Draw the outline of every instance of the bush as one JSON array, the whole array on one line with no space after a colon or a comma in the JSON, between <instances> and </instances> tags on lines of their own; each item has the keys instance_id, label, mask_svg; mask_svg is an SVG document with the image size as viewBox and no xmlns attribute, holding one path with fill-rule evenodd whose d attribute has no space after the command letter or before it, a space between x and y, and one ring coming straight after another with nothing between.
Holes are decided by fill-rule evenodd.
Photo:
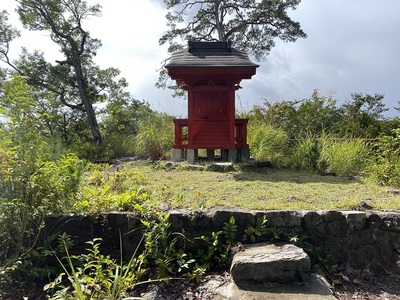
<instances>
[{"instance_id":1,"label":"bush","mask_svg":"<svg viewBox=\"0 0 400 300\"><path fill-rule=\"evenodd\" d=\"M90 141L82 141L80 137L75 136L72 141L70 145L68 145L68 150L76 155L81 159L92 161L100 161L104 160L105 161L111 158L115 157L114 154L113 148L111 145L112 140L108 140L104 142L99 146Z\"/></svg>"},{"instance_id":2,"label":"bush","mask_svg":"<svg viewBox=\"0 0 400 300\"><path fill-rule=\"evenodd\" d=\"M33 156L21 157L21 153L1 149L0 159L1 163L0 174L1 185L0 208L0 237L2 241L0 248L0 260L8 258L9 256L16 257L21 256L25 248L31 248L31 243L35 243L37 232L43 215L47 213L58 213L66 210L71 206L77 192L80 181L84 168L84 163L76 158L74 155L68 155L62 156L58 161L45 161Z\"/></svg>"},{"instance_id":3,"label":"bush","mask_svg":"<svg viewBox=\"0 0 400 300\"><path fill-rule=\"evenodd\" d=\"M143 188L146 179L143 174L139 172L137 168L127 165L112 171L102 167L98 168L93 168L91 174L82 180L80 188L80 196L76 198L73 205L74 211L79 211L91 214L112 209L123 210L135 210L137 205L139 205L150 200L150 193Z\"/></svg>"},{"instance_id":4,"label":"bush","mask_svg":"<svg viewBox=\"0 0 400 300\"><path fill-rule=\"evenodd\" d=\"M72 154L63 154L60 145L48 139L41 129L33 94L22 78L17 78L4 86L4 94L0 101L8 104L1 110L2 116L2 123L0 129L0 275L0 288L9 284L15 285L30 282L32 278L37 277L40 269L35 265L43 256L35 250L43 225L44 214L61 212L71 205L76 195L85 166L85 163ZM16 268L18 272L13 272Z\"/></svg>"},{"instance_id":5,"label":"bush","mask_svg":"<svg viewBox=\"0 0 400 300\"><path fill-rule=\"evenodd\" d=\"M113 300L125 298L129 296L127 290L131 288L140 281L143 271L141 268L141 262L134 255L128 263L118 262L110 257L101 253L100 250L101 239L96 239L86 243L90 246L86 249L87 253L78 255L70 255L68 248L72 242L69 236L64 234L59 237L60 243L65 252L65 258L61 258L55 255L64 271L52 282L44 286L44 290L54 294L47 299L106 299Z\"/></svg>"},{"instance_id":6,"label":"bush","mask_svg":"<svg viewBox=\"0 0 400 300\"><path fill-rule=\"evenodd\" d=\"M142 158L154 160L162 159L170 157L174 138L174 131L172 117L165 114L153 113L148 115L146 119L144 119L138 128L137 134L135 138L134 149L135 154Z\"/></svg>"},{"instance_id":7,"label":"bush","mask_svg":"<svg viewBox=\"0 0 400 300\"><path fill-rule=\"evenodd\" d=\"M371 179L379 184L392 186L395 187L400 187L400 128L393 130L393 135L388 136L386 135L378 138L374 146L376 150L375 152L376 154L373 161L366 169L366 173Z\"/></svg>"},{"instance_id":8,"label":"bush","mask_svg":"<svg viewBox=\"0 0 400 300\"><path fill-rule=\"evenodd\" d=\"M318 166L318 162L320 154L320 149L319 145L318 140L310 137L296 141L293 147L289 160L289 167L299 170L316 170Z\"/></svg>"},{"instance_id":9,"label":"bush","mask_svg":"<svg viewBox=\"0 0 400 300\"><path fill-rule=\"evenodd\" d=\"M288 144L288 137L286 133L281 129L276 129L269 125L263 124L262 125L249 123L248 132L248 141L252 155L255 159L265 161L269 161L273 166L280 167L285 166L287 162Z\"/></svg>"},{"instance_id":10,"label":"bush","mask_svg":"<svg viewBox=\"0 0 400 300\"><path fill-rule=\"evenodd\" d=\"M340 140L323 137L321 143L321 149L319 161L319 169L323 172L334 173L337 175L356 175L361 173L365 168L370 158L371 152L367 144L362 140Z\"/></svg>"}]
</instances>

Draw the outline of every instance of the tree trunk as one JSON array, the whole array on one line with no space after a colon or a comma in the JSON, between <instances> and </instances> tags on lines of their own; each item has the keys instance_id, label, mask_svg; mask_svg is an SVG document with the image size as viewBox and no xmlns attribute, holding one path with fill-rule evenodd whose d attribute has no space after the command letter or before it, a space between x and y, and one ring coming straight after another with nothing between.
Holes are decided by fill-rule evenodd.
<instances>
[{"instance_id":1,"label":"tree trunk","mask_svg":"<svg viewBox=\"0 0 400 300\"><path fill-rule=\"evenodd\" d=\"M218 39L220 42L224 42L226 41L225 37L225 33L223 27L223 19L222 10L220 10L221 1L217 1L215 4L215 13L214 11L215 16L215 20L216 28L218 35ZM220 12L221 14L221 20L220 17Z\"/></svg>"},{"instance_id":2,"label":"tree trunk","mask_svg":"<svg viewBox=\"0 0 400 300\"><path fill-rule=\"evenodd\" d=\"M74 48L73 53L73 59L72 59L79 92L81 100L84 105L88 122L92 133L93 141L95 145L101 145L102 139L98 124L94 110L93 106L89 98L87 91L87 87L84 76L82 70L81 63L78 50Z\"/></svg>"}]
</instances>

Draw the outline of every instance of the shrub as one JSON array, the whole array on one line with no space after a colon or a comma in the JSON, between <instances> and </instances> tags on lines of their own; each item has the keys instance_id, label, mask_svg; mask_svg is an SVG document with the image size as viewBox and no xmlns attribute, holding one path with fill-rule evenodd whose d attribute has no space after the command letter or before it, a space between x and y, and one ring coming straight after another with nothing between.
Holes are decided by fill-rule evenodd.
<instances>
[{"instance_id":1,"label":"shrub","mask_svg":"<svg viewBox=\"0 0 400 300\"><path fill-rule=\"evenodd\" d=\"M127 298L129 295L127 291L140 281L143 271L141 268L141 261L137 259L134 254L128 263L118 262L110 257L101 253L100 248L101 239L95 239L88 243L87 253L76 256L69 254L68 245L71 242L66 234L62 234L59 239L61 244L66 254L65 259L55 256L65 272L59 274L55 280L44 286L44 290L49 292L54 289L54 294L47 299L111 299L109 300ZM68 280L63 280L65 276Z\"/></svg>"},{"instance_id":2,"label":"shrub","mask_svg":"<svg viewBox=\"0 0 400 300\"><path fill-rule=\"evenodd\" d=\"M68 150L76 155L80 158L85 160L92 161L108 160L111 158L115 157L114 149L111 146L112 141L108 140L104 142L99 146L90 141L82 141L80 137L74 136L71 142L68 146Z\"/></svg>"},{"instance_id":3,"label":"shrub","mask_svg":"<svg viewBox=\"0 0 400 300\"><path fill-rule=\"evenodd\" d=\"M288 137L286 133L281 129L276 129L269 125L263 124L251 124L250 122L248 130L248 141L252 155L255 159L259 160L263 160L270 161L273 166L280 167L285 166L287 162L288 144Z\"/></svg>"},{"instance_id":4,"label":"shrub","mask_svg":"<svg viewBox=\"0 0 400 300\"><path fill-rule=\"evenodd\" d=\"M172 118L171 116L164 114L153 113L148 115L147 119L144 119L142 123L138 128L137 134L135 138L134 149L135 154L143 158L155 160L162 159L170 156L173 143L173 136L174 132Z\"/></svg>"},{"instance_id":5,"label":"shrub","mask_svg":"<svg viewBox=\"0 0 400 300\"><path fill-rule=\"evenodd\" d=\"M367 144L362 140L340 140L323 137L321 143L321 151L319 161L319 167L322 172L334 173L337 175L356 175L362 172L368 163L371 153Z\"/></svg>"},{"instance_id":6,"label":"shrub","mask_svg":"<svg viewBox=\"0 0 400 300\"><path fill-rule=\"evenodd\" d=\"M296 141L293 147L289 160L289 167L300 170L317 170L318 162L320 154L320 149L319 145L318 140L311 137L307 137L307 138Z\"/></svg>"},{"instance_id":7,"label":"shrub","mask_svg":"<svg viewBox=\"0 0 400 300\"><path fill-rule=\"evenodd\" d=\"M85 167L85 163L72 154L62 154L61 148L58 143L51 144L41 130L36 104L28 87L22 78L17 77L11 82L4 85L4 94L0 101L8 104L1 110L2 116L2 125L0 129L0 275L0 289L3 285L11 284L15 285L30 282L32 278L39 276L40 267L34 265L44 257L35 248L43 227L44 214L61 212L70 206L77 193L79 183Z\"/></svg>"},{"instance_id":8,"label":"shrub","mask_svg":"<svg viewBox=\"0 0 400 300\"><path fill-rule=\"evenodd\" d=\"M79 190L81 192L74 202L73 207L74 211L79 211L87 213L95 213L112 209L125 210L134 210L135 205L139 205L150 199L150 195L143 187L146 179L143 174L138 171L138 169L129 165L125 165L114 171L108 170L101 166L92 168L92 172L85 178L83 179Z\"/></svg>"},{"instance_id":9,"label":"shrub","mask_svg":"<svg viewBox=\"0 0 400 300\"><path fill-rule=\"evenodd\" d=\"M366 173L371 179L379 184L392 186L395 187L400 187L400 128L393 130L393 135L388 135L382 136L378 138L374 146L376 150L374 159L370 165L365 169Z\"/></svg>"}]
</instances>

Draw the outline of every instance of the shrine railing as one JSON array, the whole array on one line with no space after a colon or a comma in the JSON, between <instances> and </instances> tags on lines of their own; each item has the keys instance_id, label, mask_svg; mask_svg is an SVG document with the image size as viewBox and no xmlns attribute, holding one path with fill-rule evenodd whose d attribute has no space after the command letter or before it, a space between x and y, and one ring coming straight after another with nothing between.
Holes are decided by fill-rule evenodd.
<instances>
[{"instance_id":1,"label":"shrine railing","mask_svg":"<svg viewBox=\"0 0 400 300\"><path fill-rule=\"evenodd\" d=\"M176 149L184 149L188 148L189 140L188 133L189 135L188 124L188 119L175 119L173 120L175 127L175 131L174 129L175 136L173 148ZM250 146L247 143L247 129L248 119L244 119L235 119L235 130L234 128L235 147L236 149L247 148Z\"/></svg>"},{"instance_id":2,"label":"shrine railing","mask_svg":"<svg viewBox=\"0 0 400 300\"><path fill-rule=\"evenodd\" d=\"M173 148L178 149L183 149L187 148L188 142L188 119L173 119L173 121L175 125L175 131L174 138L175 136Z\"/></svg>"}]
</instances>

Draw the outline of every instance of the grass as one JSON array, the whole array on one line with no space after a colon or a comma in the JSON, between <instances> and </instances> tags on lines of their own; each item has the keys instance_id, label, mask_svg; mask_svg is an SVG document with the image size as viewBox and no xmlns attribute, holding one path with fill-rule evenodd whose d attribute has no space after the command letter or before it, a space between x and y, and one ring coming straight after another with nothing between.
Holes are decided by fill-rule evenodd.
<instances>
[{"instance_id":1,"label":"grass","mask_svg":"<svg viewBox=\"0 0 400 300\"><path fill-rule=\"evenodd\" d=\"M274 169L263 169L256 172L237 167L233 170L225 172L214 172L201 168L194 170L189 170L184 167L173 169L155 168L149 165L141 165L138 170L146 177L146 188L163 201L167 202L169 208L208 208L216 206L239 207L246 209L265 210L298 210L353 209L363 201L367 203L377 210L388 209L400 209L400 196L388 193L388 187L380 186L359 178L350 180L346 177L321 176L317 174L290 170Z\"/></svg>"}]
</instances>

